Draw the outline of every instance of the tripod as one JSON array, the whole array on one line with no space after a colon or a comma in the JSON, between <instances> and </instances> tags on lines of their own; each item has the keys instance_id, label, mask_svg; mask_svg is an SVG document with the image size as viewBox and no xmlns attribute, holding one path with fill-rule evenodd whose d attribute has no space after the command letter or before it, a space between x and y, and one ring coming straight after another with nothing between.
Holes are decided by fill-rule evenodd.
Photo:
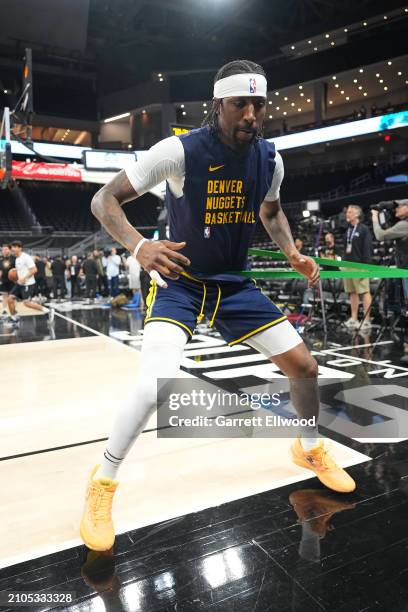
<instances>
[{"instance_id":1,"label":"tripod","mask_svg":"<svg viewBox=\"0 0 408 612\"><path fill-rule=\"evenodd\" d=\"M374 344L379 342L386 331L390 331L391 336L393 337L394 341L399 342L401 338L396 332L395 329L401 319L401 313L396 317L394 319L391 324L388 315L388 308L384 313L384 304L383 306L382 323ZM365 314L365 315L358 328L354 330L353 337L358 335L361 329L361 327L365 319L369 318L373 305L376 300L388 287L386 278L382 278L372 297L371 303ZM402 298L400 302L402 307L404 302ZM400 289L402 292L402 286L400 282Z\"/></svg>"},{"instance_id":2,"label":"tripod","mask_svg":"<svg viewBox=\"0 0 408 612\"><path fill-rule=\"evenodd\" d=\"M308 331L323 328L324 334L324 338L328 337L327 336L327 324L326 309L324 299L324 295L323 290L322 281L319 277L318 288L320 296L321 309L322 313L322 320L312 324L307 327ZM322 236L324 223L320 220L318 230L316 234L314 242L313 249L314 256L318 257L318 247ZM313 297L313 301L315 305L316 302L316 292L314 288ZM311 319L313 313L314 307L309 315Z\"/></svg>"}]
</instances>

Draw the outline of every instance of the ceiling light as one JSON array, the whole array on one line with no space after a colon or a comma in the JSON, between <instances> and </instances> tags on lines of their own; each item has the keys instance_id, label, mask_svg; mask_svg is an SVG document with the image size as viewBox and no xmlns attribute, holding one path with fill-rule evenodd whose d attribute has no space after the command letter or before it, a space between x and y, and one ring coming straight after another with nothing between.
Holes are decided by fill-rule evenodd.
<instances>
[{"instance_id":1,"label":"ceiling light","mask_svg":"<svg viewBox=\"0 0 408 612\"><path fill-rule=\"evenodd\" d=\"M164 80L161 76L159 79L160 82L163 82Z\"/></svg>"},{"instance_id":2,"label":"ceiling light","mask_svg":"<svg viewBox=\"0 0 408 612\"><path fill-rule=\"evenodd\" d=\"M180 107L181 108L183 109L184 108L184 104L181 104Z\"/></svg>"},{"instance_id":3,"label":"ceiling light","mask_svg":"<svg viewBox=\"0 0 408 612\"><path fill-rule=\"evenodd\" d=\"M285 96L284 99L284 101L288 101L288 97Z\"/></svg>"},{"instance_id":4,"label":"ceiling light","mask_svg":"<svg viewBox=\"0 0 408 612\"><path fill-rule=\"evenodd\" d=\"M296 105L292 102L291 105L293 107Z\"/></svg>"},{"instance_id":5,"label":"ceiling light","mask_svg":"<svg viewBox=\"0 0 408 612\"><path fill-rule=\"evenodd\" d=\"M144 108L142 111L142 114L146 114L146 110Z\"/></svg>"},{"instance_id":6,"label":"ceiling light","mask_svg":"<svg viewBox=\"0 0 408 612\"><path fill-rule=\"evenodd\" d=\"M311 99L307 99L307 102L310 103L311 101Z\"/></svg>"},{"instance_id":7,"label":"ceiling light","mask_svg":"<svg viewBox=\"0 0 408 612\"><path fill-rule=\"evenodd\" d=\"M304 97L304 93L302 91L300 94L301 97Z\"/></svg>"},{"instance_id":8,"label":"ceiling light","mask_svg":"<svg viewBox=\"0 0 408 612\"><path fill-rule=\"evenodd\" d=\"M332 41L331 44L331 46L335 46L335 42Z\"/></svg>"},{"instance_id":9,"label":"ceiling light","mask_svg":"<svg viewBox=\"0 0 408 612\"><path fill-rule=\"evenodd\" d=\"M339 88L339 84L337 82L335 85L335 88Z\"/></svg>"},{"instance_id":10,"label":"ceiling light","mask_svg":"<svg viewBox=\"0 0 408 612\"><path fill-rule=\"evenodd\" d=\"M367 96L367 92L364 92L363 95L366 96Z\"/></svg>"},{"instance_id":11,"label":"ceiling light","mask_svg":"<svg viewBox=\"0 0 408 612\"><path fill-rule=\"evenodd\" d=\"M276 110L279 111L280 109L279 105L277 108L276 106Z\"/></svg>"},{"instance_id":12,"label":"ceiling light","mask_svg":"<svg viewBox=\"0 0 408 612\"><path fill-rule=\"evenodd\" d=\"M402 76L402 72L400 70L398 73L398 76Z\"/></svg>"},{"instance_id":13,"label":"ceiling light","mask_svg":"<svg viewBox=\"0 0 408 612\"><path fill-rule=\"evenodd\" d=\"M269 119L272 119L273 117L273 115L269 115Z\"/></svg>"},{"instance_id":14,"label":"ceiling light","mask_svg":"<svg viewBox=\"0 0 408 612\"><path fill-rule=\"evenodd\" d=\"M383 83L383 79L380 79L379 82L380 83L382 84Z\"/></svg>"},{"instance_id":15,"label":"ceiling light","mask_svg":"<svg viewBox=\"0 0 408 612\"><path fill-rule=\"evenodd\" d=\"M384 91L387 91L388 89L388 87L386 86L384 86Z\"/></svg>"},{"instance_id":16,"label":"ceiling light","mask_svg":"<svg viewBox=\"0 0 408 612\"><path fill-rule=\"evenodd\" d=\"M308 44L311 44L313 42L310 40L309 39Z\"/></svg>"},{"instance_id":17,"label":"ceiling light","mask_svg":"<svg viewBox=\"0 0 408 612\"><path fill-rule=\"evenodd\" d=\"M378 73L377 72L375 76L378 78L380 77L380 74Z\"/></svg>"},{"instance_id":18,"label":"ceiling light","mask_svg":"<svg viewBox=\"0 0 408 612\"><path fill-rule=\"evenodd\" d=\"M162 77L162 73L158 73L158 75L157 75L159 78Z\"/></svg>"},{"instance_id":19,"label":"ceiling light","mask_svg":"<svg viewBox=\"0 0 408 612\"><path fill-rule=\"evenodd\" d=\"M329 104L333 104L333 101L331 100L330 99Z\"/></svg>"},{"instance_id":20,"label":"ceiling light","mask_svg":"<svg viewBox=\"0 0 408 612\"><path fill-rule=\"evenodd\" d=\"M118 115L103 120L104 123L106 123L118 120L130 116L130 114L129 112Z\"/></svg>"},{"instance_id":21,"label":"ceiling light","mask_svg":"<svg viewBox=\"0 0 408 612\"><path fill-rule=\"evenodd\" d=\"M360 68L359 71L361 73L363 73L364 72L362 68Z\"/></svg>"},{"instance_id":22,"label":"ceiling light","mask_svg":"<svg viewBox=\"0 0 408 612\"><path fill-rule=\"evenodd\" d=\"M204 110L203 113L206 114L207 114L207 110Z\"/></svg>"},{"instance_id":23,"label":"ceiling light","mask_svg":"<svg viewBox=\"0 0 408 612\"><path fill-rule=\"evenodd\" d=\"M277 95L278 97L279 93L278 91L274 93L276 94L274 95Z\"/></svg>"},{"instance_id":24,"label":"ceiling light","mask_svg":"<svg viewBox=\"0 0 408 612\"><path fill-rule=\"evenodd\" d=\"M362 90L362 86L361 85L357 88L360 90Z\"/></svg>"},{"instance_id":25,"label":"ceiling light","mask_svg":"<svg viewBox=\"0 0 408 612\"><path fill-rule=\"evenodd\" d=\"M387 62L390 67L392 64L392 63L393 62L389 61Z\"/></svg>"},{"instance_id":26,"label":"ceiling light","mask_svg":"<svg viewBox=\"0 0 408 612\"><path fill-rule=\"evenodd\" d=\"M336 76L332 76L332 79L335 80L336 80L337 77Z\"/></svg>"},{"instance_id":27,"label":"ceiling light","mask_svg":"<svg viewBox=\"0 0 408 612\"><path fill-rule=\"evenodd\" d=\"M302 90L303 88L303 86L301 85L299 85L299 89Z\"/></svg>"},{"instance_id":28,"label":"ceiling light","mask_svg":"<svg viewBox=\"0 0 408 612\"><path fill-rule=\"evenodd\" d=\"M317 51L319 49L316 47L314 47L314 51Z\"/></svg>"},{"instance_id":29,"label":"ceiling light","mask_svg":"<svg viewBox=\"0 0 408 612\"><path fill-rule=\"evenodd\" d=\"M346 96L346 100L349 101L350 97L349 99L349 96Z\"/></svg>"},{"instance_id":30,"label":"ceiling light","mask_svg":"<svg viewBox=\"0 0 408 612\"><path fill-rule=\"evenodd\" d=\"M295 50L295 46L293 44L291 47L292 50Z\"/></svg>"},{"instance_id":31,"label":"ceiling light","mask_svg":"<svg viewBox=\"0 0 408 612\"><path fill-rule=\"evenodd\" d=\"M271 99L270 101L269 99L268 104L271 105L272 103Z\"/></svg>"},{"instance_id":32,"label":"ceiling light","mask_svg":"<svg viewBox=\"0 0 408 612\"><path fill-rule=\"evenodd\" d=\"M346 28L344 28L344 32L347 33L348 31L348 29Z\"/></svg>"},{"instance_id":33,"label":"ceiling light","mask_svg":"<svg viewBox=\"0 0 408 612\"><path fill-rule=\"evenodd\" d=\"M358 82L358 79L353 79L353 82L356 83Z\"/></svg>"},{"instance_id":34,"label":"ceiling light","mask_svg":"<svg viewBox=\"0 0 408 612\"><path fill-rule=\"evenodd\" d=\"M186 111L183 111L182 114L184 117L186 115Z\"/></svg>"},{"instance_id":35,"label":"ceiling light","mask_svg":"<svg viewBox=\"0 0 408 612\"><path fill-rule=\"evenodd\" d=\"M345 93L344 90L340 90L342 91L339 93L344 94Z\"/></svg>"},{"instance_id":36,"label":"ceiling light","mask_svg":"<svg viewBox=\"0 0 408 612\"><path fill-rule=\"evenodd\" d=\"M363 26L367 26L367 22L363 22Z\"/></svg>"},{"instance_id":37,"label":"ceiling light","mask_svg":"<svg viewBox=\"0 0 408 612\"><path fill-rule=\"evenodd\" d=\"M286 117L287 113L286 110L285 112L284 110L283 115L285 115Z\"/></svg>"},{"instance_id":38,"label":"ceiling light","mask_svg":"<svg viewBox=\"0 0 408 612\"><path fill-rule=\"evenodd\" d=\"M207 103L204 102L203 105L203 107L207 107Z\"/></svg>"},{"instance_id":39,"label":"ceiling light","mask_svg":"<svg viewBox=\"0 0 408 612\"><path fill-rule=\"evenodd\" d=\"M328 33L324 36L327 38L331 37L330 36Z\"/></svg>"},{"instance_id":40,"label":"ceiling light","mask_svg":"<svg viewBox=\"0 0 408 612\"><path fill-rule=\"evenodd\" d=\"M297 112L301 112L302 109L300 108L296 109L299 111Z\"/></svg>"}]
</instances>

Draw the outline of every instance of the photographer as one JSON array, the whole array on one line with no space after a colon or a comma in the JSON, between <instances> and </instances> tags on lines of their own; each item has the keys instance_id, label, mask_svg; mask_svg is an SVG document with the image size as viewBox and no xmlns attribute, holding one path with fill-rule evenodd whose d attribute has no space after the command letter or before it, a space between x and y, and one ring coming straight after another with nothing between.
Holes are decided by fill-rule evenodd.
<instances>
[{"instance_id":1,"label":"photographer","mask_svg":"<svg viewBox=\"0 0 408 612\"><path fill-rule=\"evenodd\" d=\"M396 262L397 266L401 268L408 268L408 199L396 200L392 202L384 202L374 206L371 212L372 214L373 229L376 239L380 241L395 240ZM405 308L408 303L408 279L402 279L403 290L406 303ZM397 222L389 227L380 227L388 225L394 221L393 217L397 218Z\"/></svg>"}]
</instances>

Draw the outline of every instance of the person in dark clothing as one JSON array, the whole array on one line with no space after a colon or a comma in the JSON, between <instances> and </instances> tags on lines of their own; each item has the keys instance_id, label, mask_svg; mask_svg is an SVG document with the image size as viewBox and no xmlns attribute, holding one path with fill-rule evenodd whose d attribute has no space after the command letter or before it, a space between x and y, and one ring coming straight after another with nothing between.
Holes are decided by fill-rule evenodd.
<instances>
[{"instance_id":1,"label":"person in dark clothing","mask_svg":"<svg viewBox=\"0 0 408 612\"><path fill-rule=\"evenodd\" d=\"M82 265L82 270L85 276L86 292L87 298L93 300L96 294L97 284L98 269L97 264L94 258L92 253L89 253Z\"/></svg>"},{"instance_id":2,"label":"person in dark clothing","mask_svg":"<svg viewBox=\"0 0 408 612\"><path fill-rule=\"evenodd\" d=\"M326 233L324 238L325 244L321 249L321 256L330 259L336 259L342 255L342 250L336 245L335 240L333 233ZM329 268L332 269L334 268Z\"/></svg>"},{"instance_id":3,"label":"person in dark clothing","mask_svg":"<svg viewBox=\"0 0 408 612\"><path fill-rule=\"evenodd\" d=\"M43 296L48 296L46 280L45 273L45 263L39 255L35 255L34 258L35 264L37 269L37 273L35 275L35 279L37 287L37 293Z\"/></svg>"},{"instance_id":4,"label":"person in dark clothing","mask_svg":"<svg viewBox=\"0 0 408 612\"><path fill-rule=\"evenodd\" d=\"M71 256L70 276L71 282L71 288L72 300L80 296L80 281L79 277L81 266L76 255Z\"/></svg>"},{"instance_id":5,"label":"person in dark clothing","mask_svg":"<svg viewBox=\"0 0 408 612\"><path fill-rule=\"evenodd\" d=\"M15 268L15 257L12 253L8 244L3 244L1 253L0 262L0 292L3 298L2 309L2 316L8 316L7 305L7 297L14 285L15 284L8 279L8 273L11 269Z\"/></svg>"},{"instance_id":6,"label":"person in dark clothing","mask_svg":"<svg viewBox=\"0 0 408 612\"><path fill-rule=\"evenodd\" d=\"M369 228L361 222L363 215L362 209L356 205L349 205L346 214L347 221L349 225L345 237L344 259L348 261L363 263L372 263L372 237ZM356 329L359 325L358 319L359 297L362 297L364 312L364 319L360 329L364 330L368 330L371 326L368 316L371 305L371 296L369 282L368 278L359 279L355 278L344 279L345 291L349 293L351 305L351 317L346 321L345 325L350 329Z\"/></svg>"},{"instance_id":7,"label":"person in dark clothing","mask_svg":"<svg viewBox=\"0 0 408 612\"><path fill-rule=\"evenodd\" d=\"M64 278L65 270L65 266L62 260L61 256L58 256L52 261L51 268L53 276L53 288L54 298L59 299L63 298L65 294L65 276Z\"/></svg>"},{"instance_id":8,"label":"person in dark clothing","mask_svg":"<svg viewBox=\"0 0 408 612\"><path fill-rule=\"evenodd\" d=\"M97 267L98 273L97 279L98 291L101 295L105 296L109 295L108 282L106 274L106 270L103 265L102 256L100 252L96 248L93 252L93 257L95 261Z\"/></svg>"}]
</instances>

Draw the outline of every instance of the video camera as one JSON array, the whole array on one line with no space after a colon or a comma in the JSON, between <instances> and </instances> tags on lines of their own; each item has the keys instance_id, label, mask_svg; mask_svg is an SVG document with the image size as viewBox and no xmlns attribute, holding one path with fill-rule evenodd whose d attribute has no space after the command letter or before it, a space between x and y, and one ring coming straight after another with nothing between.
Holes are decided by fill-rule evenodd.
<instances>
[{"instance_id":1,"label":"video camera","mask_svg":"<svg viewBox=\"0 0 408 612\"><path fill-rule=\"evenodd\" d=\"M399 204L395 201L383 201L376 204L369 206L373 210L377 210L379 213L379 223L382 229L386 229L392 226L397 222L397 218L395 216L395 210Z\"/></svg>"}]
</instances>

